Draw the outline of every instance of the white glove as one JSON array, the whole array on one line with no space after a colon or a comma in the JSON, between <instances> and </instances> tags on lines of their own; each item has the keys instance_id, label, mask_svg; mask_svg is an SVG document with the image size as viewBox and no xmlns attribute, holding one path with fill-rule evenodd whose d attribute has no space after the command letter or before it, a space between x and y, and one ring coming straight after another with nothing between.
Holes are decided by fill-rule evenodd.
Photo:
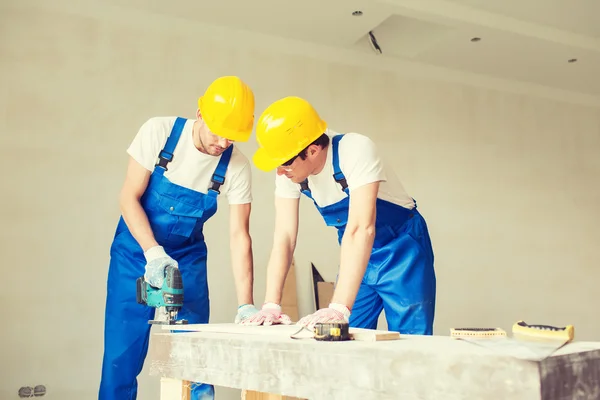
<instances>
[{"instance_id":1,"label":"white glove","mask_svg":"<svg viewBox=\"0 0 600 400\"><path fill-rule=\"evenodd\" d=\"M281 312L282 309L280 305L273 303L265 303L260 311L249 318L241 322L242 325L263 325L267 326L275 324L281 324L288 325L292 323L290 317L285 314Z\"/></svg>"},{"instance_id":2,"label":"white glove","mask_svg":"<svg viewBox=\"0 0 600 400\"><path fill-rule=\"evenodd\" d=\"M237 314L235 318L235 323L238 324L244 321L259 312L259 310L252 304L246 304L239 307L238 308Z\"/></svg>"},{"instance_id":3,"label":"white glove","mask_svg":"<svg viewBox=\"0 0 600 400\"><path fill-rule=\"evenodd\" d=\"M340 304L330 303L328 307L319 310L312 314L306 316L299 320L296 325L304 326L311 330L313 329L316 323L338 322L341 321L348 323L351 313L349 309L344 305Z\"/></svg>"},{"instance_id":4,"label":"white glove","mask_svg":"<svg viewBox=\"0 0 600 400\"><path fill-rule=\"evenodd\" d=\"M154 246L144 253L147 263L145 267L145 272L144 277L146 282L148 282L152 287L161 288L164 282L165 272L165 268L168 266L173 266L178 269L178 263L168 255L167 255L162 246Z\"/></svg>"}]
</instances>

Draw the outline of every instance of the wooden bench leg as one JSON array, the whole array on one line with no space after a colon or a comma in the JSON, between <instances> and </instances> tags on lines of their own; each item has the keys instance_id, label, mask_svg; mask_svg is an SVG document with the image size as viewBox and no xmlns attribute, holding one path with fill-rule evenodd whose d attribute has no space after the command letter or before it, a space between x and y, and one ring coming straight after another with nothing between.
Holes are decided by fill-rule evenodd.
<instances>
[{"instance_id":1,"label":"wooden bench leg","mask_svg":"<svg viewBox=\"0 0 600 400\"><path fill-rule=\"evenodd\" d=\"M191 400L191 383L188 381L177 379L161 377L161 381L160 400Z\"/></svg>"},{"instance_id":2,"label":"wooden bench leg","mask_svg":"<svg viewBox=\"0 0 600 400\"><path fill-rule=\"evenodd\" d=\"M246 390L242 390L241 396L241 400L307 400L294 397L287 396L260 392Z\"/></svg>"}]
</instances>

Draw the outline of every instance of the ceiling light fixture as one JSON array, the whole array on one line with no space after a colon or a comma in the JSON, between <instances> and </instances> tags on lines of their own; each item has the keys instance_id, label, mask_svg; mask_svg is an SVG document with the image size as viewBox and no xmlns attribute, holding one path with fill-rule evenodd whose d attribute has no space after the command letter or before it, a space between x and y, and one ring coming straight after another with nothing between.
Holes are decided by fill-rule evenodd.
<instances>
[{"instance_id":1,"label":"ceiling light fixture","mask_svg":"<svg viewBox=\"0 0 600 400\"><path fill-rule=\"evenodd\" d=\"M481 40L482 39L478 37L474 37L469 40L472 42L477 42Z\"/></svg>"},{"instance_id":2,"label":"ceiling light fixture","mask_svg":"<svg viewBox=\"0 0 600 400\"><path fill-rule=\"evenodd\" d=\"M351 14L354 16L362 16L363 14L363 12L359 10L355 11Z\"/></svg>"},{"instance_id":3,"label":"ceiling light fixture","mask_svg":"<svg viewBox=\"0 0 600 400\"><path fill-rule=\"evenodd\" d=\"M569 63L573 63L577 61L577 59L575 58L570 59L568 61Z\"/></svg>"},{"instance_id":4,"label":"ceiling light fixture","mask_svg":"<svg viewBox=\"0 0 600 400\"><path fill-rule=\"evenodd\" d=\"M382 50L377 41L373 32L371 31L369 31L367 37L372 48L376 53L377 54L382 54Z\"/></svg>"}]
</instances>

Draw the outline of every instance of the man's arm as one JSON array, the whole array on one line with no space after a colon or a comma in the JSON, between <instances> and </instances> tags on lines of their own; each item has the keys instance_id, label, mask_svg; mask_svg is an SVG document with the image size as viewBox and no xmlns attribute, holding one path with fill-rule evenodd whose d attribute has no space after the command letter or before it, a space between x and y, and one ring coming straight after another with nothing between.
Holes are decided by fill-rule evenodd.
<instances>
[{"instance_id":1,"label":"man's arm","mask_svg":"<svg viewBox=\"0 0 600 400\"><path fill-rule=\"evenodd\" d=\"M295 249L298 226L298 220L299 198L285 198L276 196L275 201L275 225L273 245L267 269L267 284L265 300L261 310L242 322L242 324L251 325L292 324L290 317L281 313L281 305L280 305L284 283L291 264L292 256Z\"/></svg>"},{"instance_id":2,"label":"man's arm","mask_svg":"<svg viewBox=\"0 0 600 400\"><path fill-rule=\"evenodd\" d=\"M124 219L131 233L145 252L150 248L158 245L155 239L146 214L140 203L140 199L147 187L151 172L146 169L130 156L125 180L121 190L119 199L120 209Z\"/></svg>"},{"instance_id":3,"label":"man's arm","mask_svg":"<svg viewBox=\"0 0 600 400\"><path fill-rule=\"evenodd\" d=\"M295 250L298 230L299 208L299 198L289 198L275 197L275 227L273 241L273 245L267 269L267 275L265 303L271 303L280 304L282 295L283 288L287 274L291 265L292 257Z\"/></svg>"},{"instance_id":4,"label":"man's arm","mask_svg":"<svg viewBox=\"0 0 600 400\"><path fill-rule=\"evenodd\" d=\"M351 192L349 210L348 223L342 239L341 250L340 268L335 291L331 301L332 303L344 305L351 310L353 305L370 258L375 234L376 203L379 186L379 182L373 182Z\"/></svg>"},{"instance_id":5,"label":"man's arm","mask_svg":"<svg viewBox=\"0 0 600 400\"><path fill-rule=\"evenodd\" d=\"M288 198L275 196L275 231L273 235L273 246L267 267L267 289L265 297L265 301L260 311L243 321L242 324L247 325L262 325L283 324L288 325L292 323L290 317L281 313L281 294L283 291L283 286L292 261L292 256L296 247L296 239L298 235L298 209L300 202L300 198Z\"/></svg>"},{"instance_id":6,"label":"man's arm","mask_svg":"<svg viewBox=\"0 0 600 400\"><path fill-rule=\"evenodd\" d=\"M298 324L312 329L315 323L344 319L348 320L370 257L375 235L376 202L379 185L379 180L365 185L351 191L348 222L342 239L340 267L335 291L328 307L319 310L314 313L301 318Z\"/></svg>"},{"instance_id":7,"label":"man's arm","mask_svg":"<svg viewBox=\"0 0 600 400\"><path fill-rule=\"evenodd\" d=\"M244 204L234 204L230 205L230 248L233 273L236 287L238 306L246 304L253 304L253 258L251 237L249 231L249 219L251 211L251 202Z\"/></svg>"}]
</instances>

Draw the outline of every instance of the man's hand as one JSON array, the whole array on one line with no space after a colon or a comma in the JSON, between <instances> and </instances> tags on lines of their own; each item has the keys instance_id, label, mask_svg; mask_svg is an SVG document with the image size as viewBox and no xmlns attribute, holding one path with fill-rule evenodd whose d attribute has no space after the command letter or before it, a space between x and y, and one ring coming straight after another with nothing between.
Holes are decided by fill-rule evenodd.
<instances>
[{"instance_id":1,"label":"man's hand","mask_svg":"<svg viewBox=\"0 0 600 400\"><path fill-rule=\"evenodd\" d=\"M262 325L269 326L275 324L279 324L290 325L292 322L289 316L281 312L281 306L277 304L273 303L265 303L260 311L249 318L241 322L242 325Z\"/></svg>"},{"instance_id":2,"label":"man's hand","mask_svg":"<svg viewBox=\"0 0 600 400\"><path fill-rule=\"evenodd\" d=\"M297 322L297 325L304 326L311 330L313 329L316 323L320 323L335 322L343 321L347 323L349 322L349 318L351 313L346 306L340 304L330 303L328 307L321 309L314 313L304 317Z\"/></svg>"},{"instance_id":3,"label":"man's hand","mask_svg":"<svg viewBox=\"0 0 600 400\"><path fill-rule=\"evenodd\" d=\"M144 277L146 282L148 282L152 287L161 288L163 284L165 275L164 271L167 266L173 266L178 268L178 263L168 255L167 255L162 246L153 246L144 253L147 263L145 267L145 272Z\"/></svg>"},{"instance_id":4,"label":"man's hand","mask_svg":"<svg viewBox=\"0 0 600 400\"><path fill-rule=\"evenodd\" d=\"M236 324L240 324L242 322L246 320L254 315L260 311L252 304L246 304L239 307L238 310L237 314L234 321Z\"/></svg>"}]
</instances>

